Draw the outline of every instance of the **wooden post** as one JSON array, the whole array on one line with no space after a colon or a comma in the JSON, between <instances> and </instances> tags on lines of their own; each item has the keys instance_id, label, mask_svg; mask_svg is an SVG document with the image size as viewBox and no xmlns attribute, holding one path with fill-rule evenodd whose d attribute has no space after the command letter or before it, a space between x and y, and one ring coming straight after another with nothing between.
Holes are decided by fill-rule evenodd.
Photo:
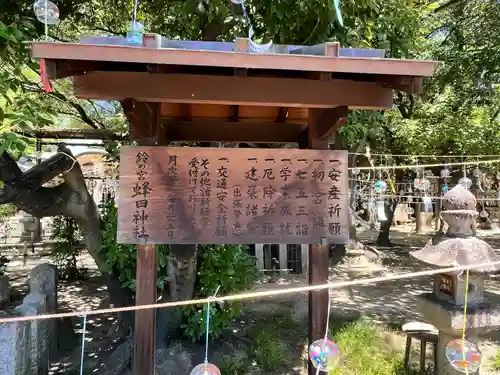
<instances>
[{"instance_id":1,"label":"wooden post","mask_svg":"<svg viewBox=\"0 0 500 375\"><path fill-rule=\"evenodd\" d=\"M128 99L122 102L125 114L130 122L129 129L130 137L140 145L166 145L165 129L160 124L160 105L156 103L150 103L140 102L133 99ZM136 310L135 317L135 326L133 370L134 375L155 375L156 335L156 309ZM156 245L137 245L136 262L136 295L135 302L136 306L153 304L157 303L156 268Z\"/></svg>"},{"instance_id":2,"label":"wooden post","mask_svg":"<svg viewBox=\"0 0 500 375\"><path fill-rule=\"evenodd\" d=\"M155 375L156 327L156 309L136 310L135 317L135 334L134 357L134 375ZM156 304L156 245L137 245L136 272L136 306L141 305Z\"/></svg>"},{"instance_id":3,"label":"wooden post","mask_svg":"<svg viewBox=\"0 0 500 375\"><path fill-rule=\"evenodd\" d=\"M329 292L327 289L317 291L309 292L308 304L309 318L308 331L309 345L313 342L324 337L326 326ZM327 244L311 244L309 247L309 285L320 285L328 282L329 270L329 251ZM317 119L322 110L315 110L309 110L309 125L303 137L299 143L299 148L318 149L328 149L328 139L318 141L316 137L316 125ZM316 375L316 370L308 360L308 375Z\"/></svg>"}]
</instances>

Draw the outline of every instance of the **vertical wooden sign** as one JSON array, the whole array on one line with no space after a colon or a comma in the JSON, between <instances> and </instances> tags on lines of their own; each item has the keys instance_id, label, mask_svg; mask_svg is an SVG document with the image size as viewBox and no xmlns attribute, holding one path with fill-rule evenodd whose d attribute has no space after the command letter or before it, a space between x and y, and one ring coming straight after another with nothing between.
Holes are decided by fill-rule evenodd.
<instances>
[{"instance_id":1,"label":"vertical wooden sign","mask_svg":"<svg viewBox=\"0 0 500 375\"><path fill-rule=\"evenodd\" d=\"M323 238L333 244L345 243L348 239L348 198L347 153L343 151L281 149L253 149L138 147L123 147L121 151L119 200L118 243L185 244L236 244L259 243L286 243L290 244L321 243Z\"/></svg>"}]
</instances>

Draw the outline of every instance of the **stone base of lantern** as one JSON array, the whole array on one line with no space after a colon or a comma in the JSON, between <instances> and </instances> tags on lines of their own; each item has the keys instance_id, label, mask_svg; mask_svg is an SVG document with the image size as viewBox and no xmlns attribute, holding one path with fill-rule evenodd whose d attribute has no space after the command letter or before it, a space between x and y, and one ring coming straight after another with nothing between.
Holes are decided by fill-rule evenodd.
<instances>
[{"instance_id":1,"label":"stone base of lantern","mask_svg":"<svg viewBox=\"0 0 500 375\"><path fill-rule=\"evenodd\" d=\"M428 293L418 296L417 303L417 308L422 314L426 322L433 325L441 331L447 332L454 335L456 331L460 332L463 328L464 314L464 307L439 299L434 293ZM498 295L484 291L484 301L474 305L467 306L467 333L473 332L477 335L481 335L499 327L500 327L500 303Z\"/></svg>"},{"instance_id":2,"label":"stone base of lantern","mask_svg":"<svg viewBox=\"0 0 500 375\"><path fill-rule=\"evenodd\" d=\"M461 338L462 334L464 319L464 307L438 298L434 293L426 293L417 297L417 308L421 313L425 322L431 324L436 327L439 331L437 352L436 375L458 375L464 373L458 371L453 368L446 358L446 347L450 341ZM484 335L500 326L500 305L498 295L484 291L484 301L474 305L467 306L467 328L466 333L467 341L477 345L478 343L478 337Z\"/></svg>"}]
</instances>

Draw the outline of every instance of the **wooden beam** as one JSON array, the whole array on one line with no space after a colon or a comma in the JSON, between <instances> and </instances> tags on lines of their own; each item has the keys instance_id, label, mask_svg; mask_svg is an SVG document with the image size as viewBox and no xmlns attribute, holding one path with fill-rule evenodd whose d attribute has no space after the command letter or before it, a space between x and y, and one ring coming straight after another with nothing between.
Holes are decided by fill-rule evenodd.
<instances>
[{"instance_id":1,"label":"wooden beam","mask_svg":"<svg viewBox=\"0 0 500 375\"><path fill-rule=\"evenodd\" d=\"M392 90L373 83L357 82L346 80L329 80L325 81L301 79L196 75L139 73L133 72L94 72L74 78L74 92L77 97L86 99L123 100L127 98L134 98L139 101L153 102L196 103L293 107L326 108L340 106L363 109L388 109L392 107L393 99Z\"/></svg>"},{"instance_id":2,"label":"wooden beam","mask_svg":"<svg viewBox=\"0 0 500 375\"><path fill-rule=\"evenodd\" d=\"M46 68L48 79L57 79L74 76L78 76L93 71L123 71L123 64L115 62L90 61L80 60L60 60L46 59ZM347 73L334 73L335 76L342 79L350 79L363 82L375 82L383 87L389 88L412 94L416 94L420 92L423 78L419 76L414 76L402 75L396 76L385 74L379 74L375 75L371 74ZM183 66L148 64L145 70L152 73L184 73ZM302 73L304 78L317 79L323 79L326 77L332 77L332 72L309 72L307 71ZM247 69L243 68L234 68L233 73L237 76L247 76ZM290 54L298 54L300 50L293 50ZM258 72L253 71L251 76L259 76ZM203 72L204 67L200 67L200 73ZM280 72L276 71L278 78ZM319 46L313 46L316 50Z\"/></svg>"},{"instance_id":3,"label":"wooden beam","mask_svg":"<svg viewBox=\"0 0 500 375\"><path fill-rule=\"evenodd\" d=\"M348 106L339 106L339 107L324 109L317 109L311 110L311 114L314 118L315 126L315 138L321 141L328 140L331 136L335 134L338 129L341 125L339 122L340 119L347 117L348 113Z\"/></svg>"},{"instance_id":4,"label":"wooden beam","mask_svg":"<svg viewBox=\"0 0 500 375\"><path fill-rule=\"evenodd\" d=\"M309 347L312 342L323 338L326 330L326 322L328 315L328 304L329 292L326 288L322 290L309 292L308 305L309 316L308 327L308 335ZM329 248L327 244L309 244L309 285L322 285L328 283L329 269ZM316 125L317 116L311 109L309 112L309 123L307 129L304 133L299 144L299 148L320 149L328 149L328 140L318 140L316 136L317 132ZM316 370L312 365L311 361L308 361L308 375L316 375Z\"/></svg>"},{"instance_id":5,"label":"wooden beam","mask_svg":"<svg viewBox=\"0 0 500 375\"><path fill-rule=\"evenodd\" d=\"M431 76L436 69L437 63L433 61L417 60L404 60L381 58L350 57L328 58L321 56L276 53L270 54L224 51L173 49L130 48L129 46L105 45L89 45L73 43L54 43L41 42L31 44L33 58L82 60L93 61L104 61L152 64L199 66L258 69L305 71L314 71L356 73L425 76Z\"/></svg>"},{"instance_id":6,"label":"wooden beam","mask_svg":"<svg viewBox=\"0 0 500 375\"><path fill-rule=\"evenodd\" d=\"M288 123L265 123L243 122L203 121L180 121L169 119L163 119L162 121L168 133L168 137L169 141L203 142L232 142L265 143L297 143L301 135L307 126L306 124Z\"/></svg>"}]
</instances>

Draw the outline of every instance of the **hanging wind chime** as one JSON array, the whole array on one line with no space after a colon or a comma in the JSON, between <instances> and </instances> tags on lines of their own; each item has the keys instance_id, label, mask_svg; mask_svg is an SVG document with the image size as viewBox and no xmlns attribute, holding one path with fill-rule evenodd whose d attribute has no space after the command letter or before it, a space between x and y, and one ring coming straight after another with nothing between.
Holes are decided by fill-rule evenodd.
<instances>
[{"instance_id":1,"label":"hanging wind chime","mask_svg":"<svg viewBox=\"0 0 500 375\"><path fill-rule=\"evenodd\" d=\"M484 193L483 184L483 178L484 176L481 170L477 164L472 173L474 178L475 178L475 182L477 187L480 192Z\"/></svg>"},{"instance_id":2,"label":"hanging wind chime","mask_svg":"<svg viewBox=\"0 0 500 375\"><path fill-rule=\"evenodd\" d=\"M378 195L377 200L375 204L375 208L378 220L378 221L382 222L387 220L387 217L385 212L384 195L387 190L387 184L382 178L382 173L383 172L379 171L379 179L375 182L374 186L374 190Z\"/></svg>"},{"instance_id":3,"label":"hanging wind chime","mask_svg":"<svg viewBox=\"0 0 500 375\"><path fill-rule=\"evenodd\" d=\"M40 22L44 24L45 30L44 32L46 41L49 41L48 30L49 25L54 25L58 23L60 14L57 5L50 1L46 0L37 0L33 5L33 10L36 17ZM40 59L40 71L41 83L44 91L48 93L53 91L51 84L48 78L45 59Z\"/></svg>"},{"instance_id":4,"label":"hanging wind chime","mask_svg":"<svg viewBox=\"0 0 500 375\"><path fill-rule=\"evenodd\" d=\"M141 46L142 48L143 42L144 26L139 22L137 20L138 0L134 0L132 20L127 31L126 38L127 45L134 46Z\"/></svg>"},{"instance_id":5,"label":"hanging wind chime","mask_svg":"<svg viewBox=\"0 0 500 375\"><path fill-rule=\"evenodd\" d=\"M329 325L332 296L332 291L330 287L329 289L328 304L325 334L323 338L315 341L310 345L308 353L309 354L309 358L314 368L316 368L316 375L318 375L320 371L328 373L336 369L342 362L342 358L340 354L339 346L333 341L328 338L329 332Z\"/></svg>"},{"instance_id":6,"label":"hanging wind chime","mask_svg":"<svg viewBox=\"0 0 500 375\"><path fill-rule=\"evenodd\" d=\"M445 348L445 357L453 368L454 369L459 372L469 374L475 374L479 369L481 361L481 352L475 344L467 340L466 341L467 323L467 312L469 281L469 271L467 268L465 276L465 293L464 298L463 321L462 335L461 338L450 341Z\"/></svg>"},{"instance_id":7,"label":"hanging wind chime","mask_svg":"<svg viewBox=\"0 0 500 375\"><path fill-rule=\"evenodd\" d=\"M415 190L419 192L422 196L422 200L424 208L424 212L428 213L432 211L432 199L428 195L430 187L430 182L425 176L424 169L416 168L417 177L414 180L414 186Z\"/></svg>"},{"instance_id":8,"label":"hanging wind chime","mask_svg":"<svg viewBox=\"0 0 500 375\"><path fill-rule=\"evenodd\" d=\"M440 172L440 176L443 180L443 184L441 186L441 192L444 194L448 192L449 191L449 187L447 181L450 175L450 171L448 167L449 166L444 166L444 167Z\"/></svg>"},{"instance_id":9,"label":"hanging wind chime","mask_svg":"<svg viewBox=\"0 0 500 375\"><path fill-rule=\"evenodd\" d=\"M359 185L357 180L357 176L359 175L360 170L357 168L353 168L351 171L352 178L354 183L353 184L353 191L348 193L349 195L349 203L350 201L349 210L349 215L352 227L356 225L356 207L357 201L359 197ZM354 163L355 165L355 161L354 159Z\"/></svg>"},{"instance_id":10,"label":"hanging wind chime","mask_svg":"<svg viewBox=\"0 0 500 375\"><path fill-rule=\"evenodd\" d=\"M191 371L190 375L221 375L220 370L213 364L208 362L208 350L209 338L210 322L211 308L211 304L209 301L206 306L207 311L206 312L206 318L205 322L206 326L205 339L205 359L203 363L199 364ZM219 290L220 286L218 286L214 294L210 299L215 299L216 296Z\"/></svg>"},{"instance_id":11,"label":"hanging wind chime","mask_svg":"<svg viewBox=\"0 0 500 375\"><path fill-rule=\"evenodd\" d=\"M467 177L467 168L466 164L464 164L463 169L463 177L457 182L464 187L464 189L468 190L471 188L472 184L472 180Z\"/></svg>"},{"instance_id":12,"label":"hanging wind chime","mask_svg":"<svg viewBox=\"0 0 500 375\"><path fill-rule=\"evenodd\" d=\"M477 164L472 173L475 179L479 192L484 193L483 184L483 180L484 176L478 165ZM482 208L479 214L480 217L486 221L488 220L489 214L486 210L485 207L485 199L481 200L481 206Z\"/></svg>"}]
</instances>

